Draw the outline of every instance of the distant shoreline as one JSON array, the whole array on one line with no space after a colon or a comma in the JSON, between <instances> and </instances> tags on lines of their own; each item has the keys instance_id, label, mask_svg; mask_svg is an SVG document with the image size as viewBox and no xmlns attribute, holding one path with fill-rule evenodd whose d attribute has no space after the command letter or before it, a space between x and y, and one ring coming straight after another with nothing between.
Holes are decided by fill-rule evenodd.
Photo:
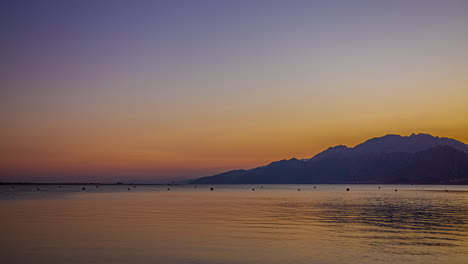
<instances>
[{"instance_id":1,"label":"distant shoreline","mask_svg":"<svg viewBox=\"0 0 468 264\"><path fill-rule=\"evenodd\" d=\"M130 185L143 186L141 185L150 186L182 186L191 185L189 186L198 185L202 186L217 185L279 185L410 185L408 186L415 185L468 185L467 180L462 182L429 183L247 183L243 184L221 183L206 183L194 184L186 183L182 184L170 183L44 183L22 182L16 183L4 182L0 182L0 185L73 185L71 186L78 185L109 185L107 186L113 185L117 186L124 185Z\"/></svg>"},{"instance_id":2,"label":"distant shoreline","mask_svg":"<svg viewBox=\"0 0 468 264\"><path fill-rule=\"evenodd\" d=\"M162 185L166 186L167 185L173 186L182 185L180 184L174 184L166 183L168 184L160 183L43 183L23 182L12 182L14 183L8 182L0 182L0 185Z\"/></svg>"}]
</instances>

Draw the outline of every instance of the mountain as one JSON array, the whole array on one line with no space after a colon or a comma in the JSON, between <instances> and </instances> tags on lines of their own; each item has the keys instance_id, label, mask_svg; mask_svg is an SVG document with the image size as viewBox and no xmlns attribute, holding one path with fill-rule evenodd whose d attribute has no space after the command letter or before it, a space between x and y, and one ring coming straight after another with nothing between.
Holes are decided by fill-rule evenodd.
<instances>
[{"instance_id":1,"label":"mountain","mask_svg":"<svg viewBox=\"0 0 468 264\"><path fill-rule=\"evenodd\" d=\"M332 147L320 153L309 159L299 160L295 158L273 162L268 165L248 170L236 170L194 180L192 183L201 184L248 184L255 184L322 183L414 183L425 184L448 183L468 183L468 145L453 139L433 136L426 134L414 134L410 136L388 135L382 137L370 139L352 148L343 145Z\"/></svg>"},{"instance_id":2,"label":"mountain","mask_svg":"<svg viewBox=\"0 0 468 264\"><path fill-rule=\"evenodd\" d=\"M438 146L450 146L461 151L468 153L468 145L454 139L443 137L435 137L428 134L413 134L407 137L396 135L387 135L383 137L370 139L354 147L354 150L364 152L406 152L413 153L429 149Z\"/></svg>"}]
</instances>

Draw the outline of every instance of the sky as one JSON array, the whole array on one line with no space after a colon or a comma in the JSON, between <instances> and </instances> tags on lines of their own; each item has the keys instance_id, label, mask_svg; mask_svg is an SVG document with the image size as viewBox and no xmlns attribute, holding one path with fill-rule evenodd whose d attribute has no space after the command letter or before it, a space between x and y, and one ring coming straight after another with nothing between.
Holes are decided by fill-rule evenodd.
<instances>
[{"instance_id":1,"label":"sky","mask_svg":"<svg viewBox=\"0 0 468 264\"><path fill-rule=\"evenodd\" d=\"M335 144L353 146L369 138L392 134L428 133L468 142L468 1L398 1L325 0L321 1L221 1L118 1L18 1L2 1L0 12L0 181L69 182L157 182L169 179L191 178L216 174L227 170L260 166L275 160L310 157Z\"/></svg>"}]
</instances>

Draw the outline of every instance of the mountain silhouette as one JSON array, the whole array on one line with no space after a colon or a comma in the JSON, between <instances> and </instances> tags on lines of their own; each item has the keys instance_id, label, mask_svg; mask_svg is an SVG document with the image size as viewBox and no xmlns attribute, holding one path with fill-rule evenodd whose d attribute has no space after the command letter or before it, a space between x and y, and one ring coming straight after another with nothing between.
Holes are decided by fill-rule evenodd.
<instances>
[{"instance_id":1,"label":"mountain silhouette","mask_svg":"<svg viewBox=\"0 0 468 264\"><path fill-rule=\"evenodd\" d=\"M231 171L212 176L200 178L192 181L192 183L203 184L275 184L324 183L328 184L349 183L369 183L382 184L386 183L437 184L468 184L468 145L453 139L433 136L426 134L412 134L411 136L387 135L382 137L370 139L352 148L341 145L329 148L309 159L299 160L295 158L273 162L268 165L248 170L239 170Z\"/></svg>"},{"instance_id":2,"label":"mountain silhouette","mask_svg":"<svg viewBox=\"0 0 468 264\"><path fill-rule=\"evenodd\" d=\"M413 153L429 149L438 146L450 146L461 151L468 153L468 145L454 139L443 137L435 137L428 134L413 134L407 137L396 135L387 135L383 137L370 139L360 144L353 148L354 150L364 152L408 152Z\"/></svg>"}]
</instances>

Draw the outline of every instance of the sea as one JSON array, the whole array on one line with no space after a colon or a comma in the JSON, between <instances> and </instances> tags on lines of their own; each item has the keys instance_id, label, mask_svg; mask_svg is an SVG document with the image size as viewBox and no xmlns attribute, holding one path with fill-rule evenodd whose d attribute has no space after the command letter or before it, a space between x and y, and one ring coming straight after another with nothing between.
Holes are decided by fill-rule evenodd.
<instances>
[{"instance_id":1,"label":"sea","mask_svg":"<svg viewBox=\"0 0 468 264\"><path fill-rule=\"evenodd\" d=\"M82 264L97 263L228 264L258 263L263 264L298 264L321 263L326 264L377 263L468 264L468 186L442 185L189 185L123 185L0 185L0 263L33 263Z\"/></svg>"}]
</instances>

